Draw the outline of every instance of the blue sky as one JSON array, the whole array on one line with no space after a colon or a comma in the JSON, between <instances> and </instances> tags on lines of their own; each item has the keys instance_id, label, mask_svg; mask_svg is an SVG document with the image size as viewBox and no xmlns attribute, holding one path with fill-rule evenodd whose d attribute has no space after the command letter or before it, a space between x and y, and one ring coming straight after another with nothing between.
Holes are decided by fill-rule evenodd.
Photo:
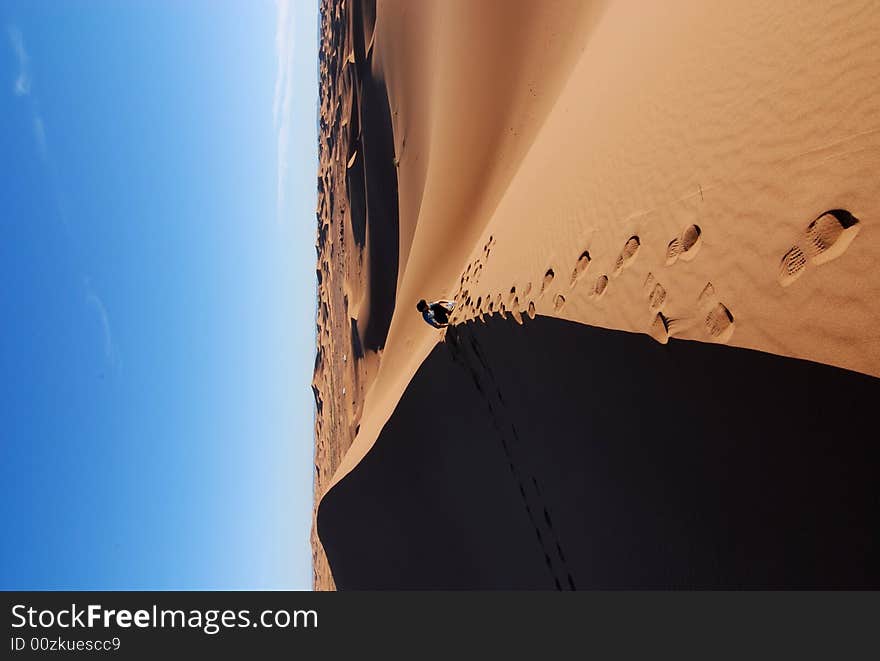
<instances>
[{"instance_id":1,"label":"blue sky","mask_svg":"<svg viewBox=\"0 0 880 661\"><path fill-rule=\"evenodd\" d=\"M0 137L0 469L2 526L0 588L190 589L309 588L311 584L309 537L312 493L313 404L309 387L314 356L317 54L317 2L82 2L4 2L0 8Z\"/></svg>"}]
</instances>

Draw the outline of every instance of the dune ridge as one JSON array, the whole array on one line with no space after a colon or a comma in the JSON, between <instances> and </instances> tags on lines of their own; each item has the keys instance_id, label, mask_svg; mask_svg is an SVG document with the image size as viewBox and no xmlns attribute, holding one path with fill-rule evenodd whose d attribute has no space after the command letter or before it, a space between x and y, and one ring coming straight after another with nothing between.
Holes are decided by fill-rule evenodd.
<instances>
[{"instance_id":1,"label":"dune ridge","mask_svg":"<svg viewBox=\"0 0 880 661\"><path fill-rule=\"evenodd\" d=\"M880 9L870 2L797 4L745 2L720 10L694 0L650 5L634 2L324 2L322 24L318 257L319 263L318 355L313 386L317 398L315 505L365 458L440 336L421 321L413 306L419 298L456 297L455 324L468 326L498 314L519 324L544 315L595 327L645 334L661 344L685 340L742 347L880 376L880 280L872 268L880 257L880 242L871 228L877 213L876 173L880 164L880 56L870 44L880 25ZM317 535L313 534L317 587L332 585Z\"/></svg>"}]
</instances>

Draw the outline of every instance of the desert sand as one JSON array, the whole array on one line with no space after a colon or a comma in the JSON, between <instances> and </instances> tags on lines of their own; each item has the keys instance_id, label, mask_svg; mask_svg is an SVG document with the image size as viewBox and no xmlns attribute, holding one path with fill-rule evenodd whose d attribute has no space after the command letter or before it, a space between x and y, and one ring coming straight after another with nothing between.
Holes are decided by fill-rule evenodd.
<instances>
[{"instance_id":1,"label":"desert sand","mask_svg":"<svg viewBox=\"0 0 880 661\"><path fill-rule=\"evenodd\" d=\"M871 404L880 396L880 239L872 228L878 215L880 152L880 8L874 3L563 2L430 0L420 2L325 0L322 4L317 331L316 335L315 588L452 587L878 587L878 452ZM421 299L455 298L453 325L440 333L424 323L414 306Z\"/></svg>"}]
</instances>

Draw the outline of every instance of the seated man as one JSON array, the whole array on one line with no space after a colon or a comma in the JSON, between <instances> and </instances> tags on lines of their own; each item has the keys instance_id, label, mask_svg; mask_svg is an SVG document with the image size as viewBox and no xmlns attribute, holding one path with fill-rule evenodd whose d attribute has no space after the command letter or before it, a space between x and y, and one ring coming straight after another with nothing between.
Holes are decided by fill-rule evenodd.
<instances>
[{"instance_id":1,"label":"seated man","mask_svg":"<svg viewBox=\"0 0 880 661\"><path fill-rule=\"evenodd\" d=\"M449 316L454 308L454 302L446 300L439 300L429 304L423 299L417 303L417 309L421 312L424 319L427 323L436 328L443 328L449 325Z\"/></svg>"}]
</instances>

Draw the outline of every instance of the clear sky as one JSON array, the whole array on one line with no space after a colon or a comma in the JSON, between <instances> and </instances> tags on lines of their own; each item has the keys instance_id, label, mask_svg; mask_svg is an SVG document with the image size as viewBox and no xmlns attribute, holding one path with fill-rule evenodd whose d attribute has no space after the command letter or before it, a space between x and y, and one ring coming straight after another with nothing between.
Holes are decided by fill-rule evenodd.
<instances>
[{"instance_id":1,"label":"clear sky","mask_svg":"<svg viewBox=\"0 0 880 661\"><path fill-rule=\"evenodd\" d=\"M314 357L317 58L317 0L277 4L257 1L117 2L2 2L0 9L0 229L0 508L3 530L0 551L0 588L190 589L309 588L311 583L310 529L312 492L313 404L309 386Z\"/></svg>"}]
</instances>

